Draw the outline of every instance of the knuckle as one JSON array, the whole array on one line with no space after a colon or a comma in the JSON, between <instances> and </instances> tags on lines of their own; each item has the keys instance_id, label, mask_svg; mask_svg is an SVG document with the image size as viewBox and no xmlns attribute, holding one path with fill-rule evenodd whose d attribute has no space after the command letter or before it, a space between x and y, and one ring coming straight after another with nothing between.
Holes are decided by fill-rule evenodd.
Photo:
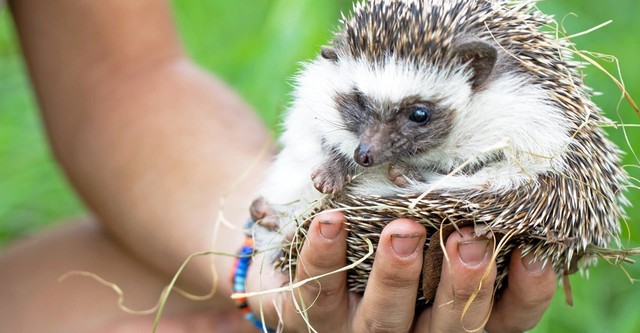
<instances>
[{"instance_id":1,"label":"knuckle","mask_svg":"<svg viewBox=\"0 0 640 333\"><path fill-rule=\"evenodd\" d=\"M406 268L387 269L379 272L380 274L376 275L376 278L382 286L390 289L393 288L399 288L412 287L416 285L420 277L420 271L413 269L404 267Z\"/></svg>"},{"instance_id":2,"label":"knuckle","mask_svg":"<svg viewBox=\"0 0 640 333\"><path fill-rule=\"evenodd\" d=\"M453 291L456 299L465 301L469 299L474 296L477 299L484 299L489 298L493 296L493 291L492 286L485 283L484 281L480 289L480 282L476 282L478 283L454 287Z\"/></svg>"},{"instance_id":3,"label":"knuckle","mask_svg":"<svg viewBox=\"0 0 640 333\"><path fill-rule=\"evenodd\" d=\"M520 294L516 294L517 300L524 309L528 309L532 310L537 309L541 307L546 307L550 303L554 296L555 292L555 288L537 288L534 290L529 290Z\"/></svg>"},{"instance_id":4,"label":"knuckle","mask_svg":"<svg viewBox=\"0 0 640 333\"><path fill-rule=\"evenodd\" d=\"M461 276L453 275L453 286L454 298L457 300L462 300L466 301L472 297L477 300L482 300L491 299L494 294L494 284L496 275L495 264L485 269L491 269L491 271L487 272L483 269L478 271L472 276Z\"/></svg>"},{"instance_id":5,"label":"knuckle","mask_svg":"<svg viewBox=\"0 0 640 333\"><path fill-rule=\"evenodd\" d=\"M395 333L408 332L410 328L407 323L394 322L391 320L386 320L388 316L366 316L364 323L366 332L377 333Z\"/></svg>"},{"instance_id":6,"label":"knuckle","mask_svg":"<svg viewBox=\"0 0 640 333\"><path fill-rule=\"evenodd\" d=\"M548 288L544 288L538 293L533 294L530 303L535 306L540 306L540 304L546 304L550 303L555 293L555 289Z\"/></svg>"},{"instance_id":7,"label":"knuckle","mask_svg":"<svg viewBox=\"0 0 640 333\"><path fill-rule=\"evenodd\" d=\"M325 273L334 269L341 266L342 262L336 260L335 256L328 256L319 252L318 254L311 256L307 259L307 269L310 270L310 276L316 275L320 274Z\"/></svg>"},{"instance_id":8,"label":"knuckle","mask_svg":"<svg viewBox=\"0 0 640 333\"><path fill-rule=\"evenodd\" d=\"M301 286L301 288L305 290L305 292L310 293L308 294L316 295L320 294L323 290L323 289L319 281L315 280L317 281L312 281L308 282Z\"/></svg>"},{"instance_id":9,"label":"knuckle","mask_svg":"<svg viewBox=\"0 0 640 333\"><path fill-rule=\"evenodd\" d=\"M321 246L314 244L314 246L310 246L306 245L299 259L300 268L301 272L305 277L309 277L329 272L342 267L346 264L346 259L344 256L336 255L332 249L327 249Z\"/></svg>"},{"instance_id":10,"label":"knuckle","mask_svg":"<svg viewBox=\"0 0 640 333\"><path fill-rule=\"evenodd\" d=\"M303 286L307 294L314 295L317 299L317 301L322 301L320 300L331 298L334 296L340 295L344 291L343 284L335 285L327 283L323 284L321 280L312 281L307 283Z\"/></svg>"}]
</instances>

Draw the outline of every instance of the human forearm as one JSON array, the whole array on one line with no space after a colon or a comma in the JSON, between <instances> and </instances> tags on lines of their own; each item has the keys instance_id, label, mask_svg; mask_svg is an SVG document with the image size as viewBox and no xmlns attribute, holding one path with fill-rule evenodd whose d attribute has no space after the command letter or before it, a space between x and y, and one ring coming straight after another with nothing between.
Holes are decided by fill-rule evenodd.
<instances>
[{"instance_id":1,"label":"human forearm","mask_svg":"<svg viewBox=\"0 0 640 333\"><path fill-rule=\"evenodd\" d=\"M177 62L167 64L144 76L128 82L96 99L84 120L74 131L73 144L57 148L66 151L60 154L62 163L79 192L115 236L138 255L162 268L166 272L172 272L187 255L210 248L212 231L220 207L218 202L258 156L266 141L266 136L263 129L248 108L223 86L186 63ZM232 191L225 212L230 220L236 222L244 220L258 174L257 170L242 186ZM231 232L224 227L220 231L227 234L218 239L216 250L232 253L240 242L241 232ZM201 260L198 270L209 270L205 260ZM267 164L262 159L259 165ZM196 276L203 277L200 271Z\"/></svg>"},{"instance_id":2,"label":"human forearm","mask_svg":"<svg viewBox=\"0 0 640 333\"><path fill-rule=\"evenodd\" d=\"M198 70L183 58L166 3L153 0L149 1L52 1L22 0L11 4L35 88L55 154L79 193L115 237L138 256L167 273L172 273L187 254L210 248L211 233L219 207L219 199L261 149L265 136L263 129L248 108L223 85ZM250 180L247 186L236 190L227 210L231 220L236 221L245 215L243 207L250 200L251 184ZM190 277L198 286L207 283L208 261L200 259ZM216 249L230 253L241 233L235 232L218 243Z\"/></svg>"},{"instance_id":3,"label":"human forearm","mask_svg":"<svg viewBox=\"0 0 640 333\"><path fill-rule=\"evenodd\" d=\"M97 90L105 88L110 83L117 83L142 70L181 56L182 51L175 32L168 5L162 1L147 0L135 1L122 0L100 1L65 0L58 1L21 0L9 2L36 94L48 129L55 144L64 145L65 134L54 131L65 131L85 114ZM115 76L120 76L120 80L114 80Z\"/></svg>"}]
</instances>

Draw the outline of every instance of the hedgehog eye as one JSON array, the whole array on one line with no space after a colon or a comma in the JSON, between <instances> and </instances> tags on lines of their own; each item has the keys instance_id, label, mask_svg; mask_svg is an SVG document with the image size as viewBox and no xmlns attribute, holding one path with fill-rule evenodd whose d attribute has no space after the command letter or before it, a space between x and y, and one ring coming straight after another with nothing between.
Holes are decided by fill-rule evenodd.
<instances>
[{"instance_id":1,"label":"hedgehog eye","mask_svg":"<svg viewBox=\"0 0 640 333\"><path fill-rule=\"evenodd\" d=\"M423 106L417 106L419 107L415 107L409 116L409 120L416 123L421 125L425 124L429 121L431 117L431 113L430 110Z\"/></svg>"}]
</instances>

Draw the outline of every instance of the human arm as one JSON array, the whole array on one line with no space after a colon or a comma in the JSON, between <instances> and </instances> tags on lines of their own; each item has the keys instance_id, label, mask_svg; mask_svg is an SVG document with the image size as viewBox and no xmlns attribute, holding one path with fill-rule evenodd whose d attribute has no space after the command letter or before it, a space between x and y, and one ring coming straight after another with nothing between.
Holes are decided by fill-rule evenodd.
<instances>
[{"instance_id":1,"label":"human arm","mask_svg":"<svg viewBox=\"0 0 640 333\"><path fill-rule=\"evenodd\" d=\"M213 227L220 207L219 200L264 147L267 136L264 129L246 104L223 84L200 70L187 59L178 41L167 2L151 0L130 1L126 0L98 1L63 0L57 1L21 0L10 3L42 114L54 153L76 190L115 239L144 263L166 275L172 275L187 256L195 252L211 249ZM256 172L228 198L225 211L230 222L244 220L256 179L261 176ZM185 274L186 285L206 292L211 284L209 258L194 260ZM233 254L243 234L222 228L227 234L216 242L215 250ZM221 274L219 300L227 305L229 289L227 275L232 259L220 258L218 269ZM266 164L264 159L258 161L258 171Z\"/></svg>"}]
</instances>

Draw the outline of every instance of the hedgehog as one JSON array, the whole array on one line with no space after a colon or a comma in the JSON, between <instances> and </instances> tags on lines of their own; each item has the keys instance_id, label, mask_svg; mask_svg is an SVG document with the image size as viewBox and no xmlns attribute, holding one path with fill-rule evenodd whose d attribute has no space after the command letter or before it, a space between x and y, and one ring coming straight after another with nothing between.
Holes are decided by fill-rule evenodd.
<instances>
[{"instance_id":1,"label":"hedgehog","mask_svg":"<svg viewBox=\"0 0 640 333\"><path fill-rule=\"evenodd\" d=\"M622 193L628 178L620 165L620 153L600 126L608 121L591 99L591 90L584 85L580 71L582 64L572 59L572 43L566 39L558 39L546 28L553 25L553 19L537 10L535 0L516 1L498 0L374 0L357 2L348 17L343 15L339 29L315 59L304 65L296 79L294 99L285 118L281 152L277 155L269 174L249 212L257 223L254 232L258 251L276 248L268 258L277 269L292 270L296 267L297 248L286 244L301 243L310 220L319 210L340 209L348 221L348 263L359 262L368 251L367 238L375 245L383 227L394 218L409 218L423 224L432 238L425 243L425 262L417 305L429 304L435 295L442 260L439 239L461 226L473 226L477 234L493 236L501 244L497 256L496 294L506 286L508 256L516 248L552 265L559 277L587 268L596 260L593 248L605 248L618 238L625 199ZM368 258L347 273L350 290L363 293L374 259Z\"/></svg>"}]
</instances>

